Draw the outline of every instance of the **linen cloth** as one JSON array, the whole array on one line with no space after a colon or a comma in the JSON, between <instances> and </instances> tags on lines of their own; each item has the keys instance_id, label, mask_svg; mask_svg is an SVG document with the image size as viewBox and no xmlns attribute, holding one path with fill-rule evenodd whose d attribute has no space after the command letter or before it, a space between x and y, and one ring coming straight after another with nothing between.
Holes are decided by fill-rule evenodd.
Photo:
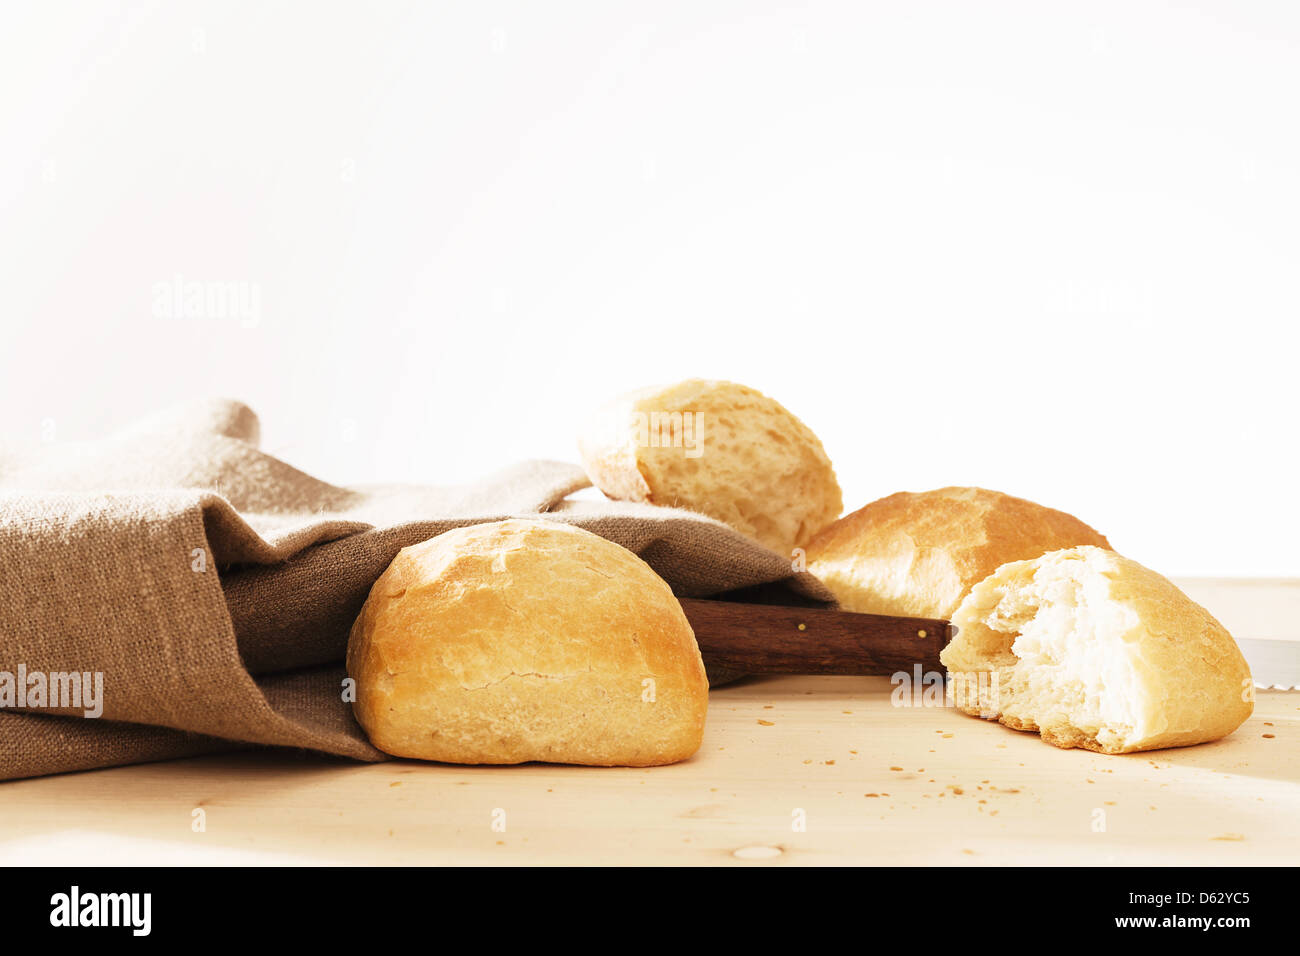
<instances>
[{"instance_id":1,"label":"linen cloth","mask_svg":"<svg viewBox=\"0 0 1300 956\"><path fill-rule=\"evenodd\" d=\"M635 551L682 596L706 596L774 582L807 600L830 602L831 596L813 576L791 570L791 561L712 519L683 510L612 501L569 501L565 498L590 484L579 465L549 461L526 462L464 487L391 486L344 488L316 479L259 449L259 420L244 403L213 399L168 410L97 441L0 448L0 674L103 673L102 716L87 718L83 707L0 709L0 780L260 746L303 748L360 760L386 759L367 740L342 696L343 661L350 628L373 583L402 548L466 524L524 516L574 523Z\"/></svg>"}]
</instances>

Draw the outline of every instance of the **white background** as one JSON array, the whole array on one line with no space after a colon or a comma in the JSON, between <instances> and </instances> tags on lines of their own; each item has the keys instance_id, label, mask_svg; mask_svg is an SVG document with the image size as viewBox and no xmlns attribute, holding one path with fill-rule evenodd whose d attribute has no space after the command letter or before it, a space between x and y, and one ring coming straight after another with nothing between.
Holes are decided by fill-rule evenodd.
<instances>
[{"instance_id":1,"label":"white background","mask_svg":"<svg viewBox=\"0 0 1300 956\"><path fill-rule=\"evenodd\" d=\"M329 481L456 482L526 457L574 458L577 423L592 404L630 387L698 375L743 381L774 395L819 431L838 469L850 509L893 490L980 483L1070 510L1108 534L1116 548L1166 573L1298 575L1296 319L1300 316L1300 4L1226 3L324 3L6 4L0 31L0 439L86 438L163 405L210 394L243 398L261 414L266 448ZM241 282L261 296L257 322L155 315L154 287L175 280Z\"/></svg>"}]
</instances>

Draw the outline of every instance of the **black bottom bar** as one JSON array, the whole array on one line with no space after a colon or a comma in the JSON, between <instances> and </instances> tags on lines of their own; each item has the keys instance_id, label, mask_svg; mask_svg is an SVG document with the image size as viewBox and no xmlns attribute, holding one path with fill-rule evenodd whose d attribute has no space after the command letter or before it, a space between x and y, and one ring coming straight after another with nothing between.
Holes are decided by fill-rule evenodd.
<instances>
[{"instance_id":1,"label":"black bottom bar","mask_svg":"<svg viewBox=\"0 0 1300 956\"><path fill-rule=\"evenodd\" d=\"M947 947L957 941L1029 940L1037 932L1076 939L1104 938L1181 942L1194 935L1232 943L1262 929L1273 938L1288 929L1296 909L1289 890L1296 872L1284 869L1033 868L1005 869L899 867L858 872L804 870L798 873L660 871L604 876L581 869L540 873L491 869L446 872L412 869L39 869L6 871L0 907L7 945L34 937L74 940L79 945L103 939L131 944L148 940L249 943L283 936L299 944L317 939L335 946L352 938L393 943L413 932L432 946L485 947L550 945L615 939L681 941L684 926L714 927L728 948L747 935L770 943L770 932L820 945L847 932L860 933L862 946L893 940Z\"/></svg>"}]
</instances>

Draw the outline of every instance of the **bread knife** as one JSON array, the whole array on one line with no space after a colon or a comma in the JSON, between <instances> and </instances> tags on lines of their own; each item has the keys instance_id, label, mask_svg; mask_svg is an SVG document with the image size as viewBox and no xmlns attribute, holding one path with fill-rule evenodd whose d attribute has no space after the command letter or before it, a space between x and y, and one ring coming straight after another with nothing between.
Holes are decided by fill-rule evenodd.
<instances>
[{"instance_id":1,"label":"bread knife","mask_svg":"<svg viewBox=\"0 0 1300 956\"><path fill-rule=\"evenodd\" d=\"M940 670L939 653L954 634L951 623L943 620L868 614L829 609L703 599L679 599L693 630L703 658L708 665L754 674L891 675L921 665L924 670ZM1300 690L1300 641L1248 639L1237 639L1257 686Z\"/></svg>"},{"instance_id":2,"label":"bread knife","mask_svg":"<svg viewBox=\"0 0 1300 956\"><path fill-rule=\"evenodd\" d=\"M1249 666L1255 685L1263 687L1273 687L1289 690L1300 689L1300 641L1249 638L1236 640Z\"/></svg>"},{"instance_id":3,"label":"bread knife","mask_svg":"<svg viewBox=\"0 0 1300 956\"><path fill-rule=\"evenodd\" d=\"M682 598L681 603L707 665L755 674L889 675L921 665L923 670L941 670L939 654L950 638L951 626L946 620L868 614L813 607L797 607L718 600Z\"/></svg>"}]
</instances>

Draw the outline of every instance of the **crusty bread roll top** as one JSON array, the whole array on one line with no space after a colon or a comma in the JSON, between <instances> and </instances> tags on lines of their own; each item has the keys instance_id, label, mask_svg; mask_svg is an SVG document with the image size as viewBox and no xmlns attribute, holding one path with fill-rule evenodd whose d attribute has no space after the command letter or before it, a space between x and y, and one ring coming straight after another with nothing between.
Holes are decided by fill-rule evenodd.
<instances>
[{"instance_id":1,"label":"crusty bread roll top","mask_svg":"<svg viewBox=\"0 0 1300 956\"><path fill-rule=\"evenodd\" d=\"M374 586L351 632L347 658L348 673L356 682L355 715L375 746L393 755L457 763L506 764L535 761L600 765L650 766L684 760L699 748L707 706L707 679L692 629L668 585L631 551L580 528L545 520L507 520L457 529L402 551Z\"/></svg>"},{"instance_id":2,"label":"crusty bread roll top","mask_svg":"<svg viewBox=\"0 0 1300 956\"><path fill-rule=\"evenodd\" d=\"M1048 551L1080 545L1110 546L1105 537L1071 515L1004 493L971 487L950 487L918 493L902 492L877 500L837 521L818 534L807 547L808 569L825 583L845 609L859 612L950 619L968 590L1006 562L1037 557Z\"/></svg>"},{"instance_id":3,"label":"crusty bread roll top","mask_svg":"<svg viewBox=\"0 0 1300 956\"><path fill-rule=\"evenodd\" d=\"M776 401L751 388L730 382L693 379L670 386L643 389L618 399L593 416L579 442L584 465L593 483L611 498L693 510L723 522L780 553L789 554L837 516L842 508L841 492L830 461L819 439L803 422Z\"/></svg>"}]
</instances>

